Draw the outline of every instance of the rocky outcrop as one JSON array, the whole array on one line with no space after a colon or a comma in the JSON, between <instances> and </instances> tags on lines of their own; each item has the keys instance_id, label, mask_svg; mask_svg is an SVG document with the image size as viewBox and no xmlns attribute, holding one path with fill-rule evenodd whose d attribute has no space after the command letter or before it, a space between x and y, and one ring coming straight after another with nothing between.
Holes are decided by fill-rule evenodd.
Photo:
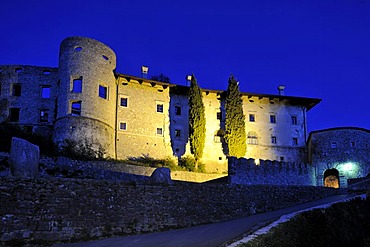
<instances>
[{"instance_id":1,"label":"rocky outcrop","mask_svg":"<svg viewBox=\"0 0 370 247\"><path fill-rule=\"evenodd\" d=\"M162 167L163 168L157 168L152 174L149 180L149 183L152 184L161 184L172 185L173 183L173 182L170 175L170 170L171 169Z\"/></svg>"},{"instance_id":2,"label":"rocky outcrop","mask_svg":"<svg viewBox=\"0 0 370 247\"><path fill-rule=\"evenodd\" d=\"M15 177L22 178L38 178L39 151L39 147L25 140L18 138L14 137L12 138L11 147L10 157L9 159L11 175Z\"/></svg>"}]
</instances>

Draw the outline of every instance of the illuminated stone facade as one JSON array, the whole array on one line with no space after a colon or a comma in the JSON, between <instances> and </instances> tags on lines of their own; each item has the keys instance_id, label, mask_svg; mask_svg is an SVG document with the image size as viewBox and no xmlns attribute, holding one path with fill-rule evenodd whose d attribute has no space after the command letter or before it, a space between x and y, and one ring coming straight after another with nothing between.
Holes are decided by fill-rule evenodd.
<instances>
[{"instance_id":1,"label":"illuminated stone facade","mask_svg":"<svg viewBox=\"0 0 370 247\"><path fill-rule=\"evenodd\" d=\"M339 183L339 187L347 187L347 179L351 179L368 176L370 173L370 131L366 129L350 127L343 127L339 128L334 128L316 131L311 132L308 141L309 163L315 168L316 180L317 185L321 186L325 185L325 179L328 184L335 183L332 178L337 177Z\"/></svg>"},{"instance_id":2,"label":"illuminated stone facade","mask_svg":"<svg viewBox=\"0 0 370 247\"><path fill-rule=\"evenodd\" d=\"M160 82L115 72L116 56L112 49L96 40L82 37L72 37L64 40L60 45L59 68L5 65L0 67L0 117L25 127L31 131L52 134L54 142L62 147L67 140L78 143L88 143L92 148L104 150L106 157L121 159L146 155L157 158L172 156L180 157L189 153L188 132L188 87L169 83ZM319 99L286 96L282 93L275 95L248 93L242 92L243 108L246 120L247 146L246 158L305 163L307 155L306 148L307 129L306 112L319 103ZM222 173L227 171L228 167L222 132L225 122L225 91L202 89L206 118L206 144L202 161L206 164L207 171Z\"/></svg>"}]
</instances>

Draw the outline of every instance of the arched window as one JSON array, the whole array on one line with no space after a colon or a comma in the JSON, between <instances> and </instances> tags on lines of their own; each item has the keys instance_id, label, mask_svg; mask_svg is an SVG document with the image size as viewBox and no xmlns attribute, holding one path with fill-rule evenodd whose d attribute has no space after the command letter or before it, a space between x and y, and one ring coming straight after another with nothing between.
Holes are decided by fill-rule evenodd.
<instances>
[{"instance_id":1,"label":"arched window","mask_svg":"<svg viewBox=\"0 0 370 247\"><path fill-rule=\"evenodd\" d=\"M247 139L247 143L253 145L258 145L258 138L256 132L252 131L250 131L249 133L248 131Z\"/></svg>"}]
</instances>

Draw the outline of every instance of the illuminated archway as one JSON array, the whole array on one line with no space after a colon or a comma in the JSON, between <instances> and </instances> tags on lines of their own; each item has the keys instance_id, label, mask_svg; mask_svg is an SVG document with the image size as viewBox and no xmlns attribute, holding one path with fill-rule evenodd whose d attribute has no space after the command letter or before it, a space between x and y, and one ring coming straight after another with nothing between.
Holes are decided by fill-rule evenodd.
<instances>
[{"instance_id":1,"label":"illuminated archway","mask_svg":"<svg viewBox=\"0 0 370 247\"><path fill-rule=\"evenodd\" d=\"M333 168L331 169L327 169L324 173L324 187L340 188L339 187L339 171L337 169Z\"/></svg>"}]
</instances>

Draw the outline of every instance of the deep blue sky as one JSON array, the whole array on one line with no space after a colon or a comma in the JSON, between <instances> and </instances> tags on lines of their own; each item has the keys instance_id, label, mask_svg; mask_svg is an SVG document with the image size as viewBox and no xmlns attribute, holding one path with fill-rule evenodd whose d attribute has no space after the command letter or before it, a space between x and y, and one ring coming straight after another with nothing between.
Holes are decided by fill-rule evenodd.
<instances>
[{"instance_id":1,"label":"deep blue sky","mask_svg":"<svg viewBox=\"0 0 370 247\"><path fill-rule=\"evenodd\" d=\"M277 85L286 84L286 95L322 98L322 102L308 112L308 131L341 126L352 126L370 129L370 0L319 0L315 1L275 0L202 1L198 0L177 1L117 0L86 1L16 0L0 0L0 64L16 64L58 67L59 43L65 38L71 36L84 36L96 39L108 45L117 53L117 72L139 76L141 65L149 65L149 75L166 74L174 84L185 84L185 75L194 73L201 87L213 89L226 89L228 76L232 73L240 82L241 91L258 93L277 94Z\"/></svg>"}]
</instances>

